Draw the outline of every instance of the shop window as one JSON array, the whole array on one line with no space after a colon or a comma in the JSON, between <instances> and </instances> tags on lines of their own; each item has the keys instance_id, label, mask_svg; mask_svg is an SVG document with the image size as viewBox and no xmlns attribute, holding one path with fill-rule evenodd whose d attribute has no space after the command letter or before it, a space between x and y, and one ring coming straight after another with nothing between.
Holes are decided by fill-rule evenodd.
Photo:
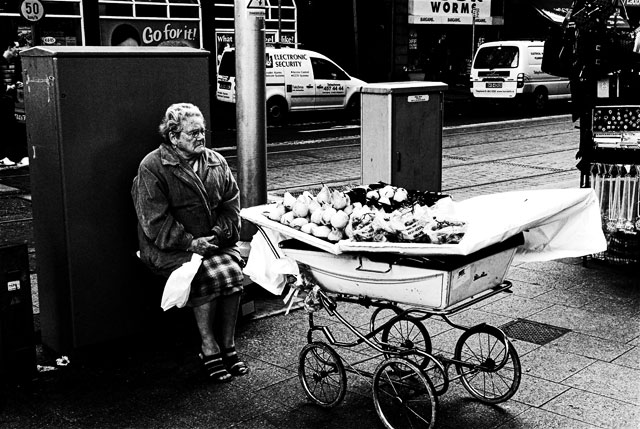
<instances>
[{"instance_id":1,"label":"shop window","mask_svg":"<svg viewBox=\"0 0 640 429\"><path fill-rule=\"evenodd\" d=\"M295 9L286 8L282 8L281 11L281 19L284 20L291 20L295 19L296 15L295 13Z\"/></svg>"},{"instance_id":2,"label":"shop window","mask_svg":"<svg viewBox=\"0 0 640 429\"><path fill-rule=\"evenodd\" d=\"M190 18L199 19L200 14L199 10L200 4L198 0L99 0L100 14L101 17L116 18L130 17L143 18Z\"/></svg>"},{"instance_id":3,"label":"shop window","mask_svg":"<svg viewBox=\"0 0 640 429\"><path fill-rule=\"evenodd\" d=\"M44 2L43 6L45 9L47 16L56 15L69 15L80 16L80 2L62 1L55 1L53 2Z\"/></svg>"},{"instance_id":4,"label":"shop window","mask_svg":"<svg viewBox=\"0 0 640 429\"><path fill-rule=\"evenodd\" d=\"M182 5L178 4L179 5L170 5L170 16L173 18L199 18L199 9L192 7L186 7Z\"/></svg>"},{"instance_id":5,"label":"shop window","mask_svg":"<svg viewBox=\"0 0 640 429\"><path fill-rule=\"evenodd\" d=\"M286 32L286 40L282 43L295 46L297 37L297 8L295 0L265 0L265 28L272 30L280 30L284 36ZM234 30L234 0L215 0L214 6L215 26L216 30Z\"/></svg>"},{"instance_id":6,"label":"shop window","mask_svg":"<svg viewBox=\"0 0 640 429\"><path fill-rule=\"evenodd\" d=\"M167 15L167 11L166 6L162 5L156 5L158 4L151 5L137 4L135 9L136 11L136 17L140 18L147 17L162 17Z\"/></svg>"},{"instance_id":7,"label":"shop window","mask_svg":"<svg viewBox=\"0 0 640 429\"><path fill-rule=\"evenodd\" d=\"M99 12L100 16L107 16L124 17L133 16L133 5L128 4L108 3L103 3L99 5Z\"/></svg>"}]
</instances>

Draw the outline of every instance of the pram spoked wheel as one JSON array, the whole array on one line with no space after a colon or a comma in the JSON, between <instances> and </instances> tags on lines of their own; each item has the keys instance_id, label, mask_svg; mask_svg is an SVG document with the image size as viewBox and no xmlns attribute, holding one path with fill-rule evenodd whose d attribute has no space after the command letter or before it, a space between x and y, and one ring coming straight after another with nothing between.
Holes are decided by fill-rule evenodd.
<instances>
[{"instance_id":1,"label":"pram spoked wheel","mask_svg":"<svg viewBox=\"0 0 640 429\"><path fill-rule=\"evenodd\" d=\"M457 373L461 376L461 382L471 395L483 402L493 404L504 402L513 396L519 387L521 376L521 367L519 358L517 353L502 331L497 328L487 325L478 325L464 332L457 342L453 358L466 364L455 363Z\"/></svg>"},{"instance_id":2,"label":"pram spoked wheel","mask_svg":"<svg viewBox=\"0 0 640 429\"><path fill-rule=\"evenodd\" d=\"M318 405L325 407L332 407L340 403L344 398L346 391L346 373L342 362L339 356L332 347L322 342L313 342L305 346L300 353L298 371L299 378L307 396Z\"/></svg>"},{"instance_id":3,"label":"pram spoked wheel","mask_svg":"<svg viewBox=\"0 0 640 429\"><path fill-rule=\"evenodd\" d=\"M430 354L432 349L431 339L425 326L418 320L409 316L404 316L383 329L381 339L383 343L398 349L412 350L416 349L424 352ZM426 366L428 358L425 358L422 362L414 361L421 369Z\"/></svg>"},{"instance_id":4,"label":"pram spoked wheel","mask_svg":"<svg viewBox=\"0 0 640 429\"><path fill-rule=\"evenodd\" d=\"M434 358L425 355L424 353L430 355L432 351L432 344L428 331L421 321L413 317L406 315L387 326L383 329L381 339L383 344L382 348L389 350L389 346L393 350L414 351L425 352L423 353L411 353L401 356L412 362L421 370L427 374L432 383L437 395L441 395L448 389L449 381L444 368L442 364ZM385 354L385 358L390 358L391 354Z\"/></svg>"},{"instance_id":5,"label":"pram spoked wheel","mask_svg":"<svg viewBox=\"0 0 640 429\"><path fill-rule=\"evenodd\" d=\"M409 428L434 428L436 418L437 398L432 383L414 363L408 360L400 358L391 358L383 361L376 369L373 378L373 399L378 416L387 429Z\"/></svg>"}]
</instances>

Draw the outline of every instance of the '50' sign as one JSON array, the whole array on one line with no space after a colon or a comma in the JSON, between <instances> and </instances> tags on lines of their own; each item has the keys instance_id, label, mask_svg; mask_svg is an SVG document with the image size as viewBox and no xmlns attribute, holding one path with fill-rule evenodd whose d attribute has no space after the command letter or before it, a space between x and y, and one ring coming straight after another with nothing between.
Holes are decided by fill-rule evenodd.
<instances>
[{"instance_id":1,"label":"'50' sign","mask_svg":"<svg viewBox=\"0 0 640 429\"><path fill-rule=\"evenodd\" d=\"M21 15L29 21L36 22L40 20L44 17L44 8L42 4L39 0L24 0L21 5Z\"/></svg>"}]
</instances>

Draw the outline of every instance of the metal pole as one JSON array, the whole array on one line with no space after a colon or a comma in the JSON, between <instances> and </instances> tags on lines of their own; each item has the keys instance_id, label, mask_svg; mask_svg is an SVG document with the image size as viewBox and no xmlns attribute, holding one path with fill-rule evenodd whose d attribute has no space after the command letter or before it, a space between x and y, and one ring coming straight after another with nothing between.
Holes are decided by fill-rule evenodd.
<instances>
[{"instance_id":1,"label":"metal pole","mask_svg":"<svg viewBox=\"0 0 640 429\"><path fill-rule=\"evenodd\" d=\"M265 46L264 27L265 19L264 0L235 0L236 82L236 123L237 135L238 179L242 208L267 203L266 176L266 137L265 70ZM243 221L241 231L241 241L250 241L256 230L250 222Z\"/></svg>"},{"instance_id":2,"label":"metal pole","mask_svg":"<svg viewBox=\"0 0 640 429\"><path fill-rule=\"evenodd\" d=\"M471 55L471 63L473 62L473 58L475 53L475 26L476 18L478 11L476 7L476 4L472 4L472 24Z\"/></svg>"},{"instance_id":3,"label":"metal pole","mask_svg":"<svg viewBox=\"0 0 640 429\"><path fill-rule=\"evenodd\" d=\"M360 69L359 64L359 44L358 23L357 4L357 0L353 0L353 10L354 22L353 20L354 26L354 37L355 59L355 70L356 76L359 76Z\"/></svg>"},{"instance_id":4,"label":"metal pole","mask_svg":"<svg viewBox=\"0 0 640 429\"><path fill-rule=\"evenodd\" d=\"M282 41L281 32L282 32L281 13L281 0L278 0L278 42L281 43Z\"/></svg>"}]
</instances>

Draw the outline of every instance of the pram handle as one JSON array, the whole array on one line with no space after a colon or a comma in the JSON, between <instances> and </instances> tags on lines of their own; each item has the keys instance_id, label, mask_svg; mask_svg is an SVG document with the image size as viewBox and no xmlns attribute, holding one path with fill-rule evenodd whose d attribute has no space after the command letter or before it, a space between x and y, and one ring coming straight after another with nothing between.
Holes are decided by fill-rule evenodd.
<instances>
[{"instance_id":1,"label":"pram handle","mask_svg":"<svg viewBox=\"0 0 640 429\"><path fill-rule=\"evenodd\" d=\"M377 273L384 274L390 272L392 268L392 263L389 263L389 265L388 269L384 271L365 268L363 268L362 257L363 256L358 256L359 264L360 264L356 269L357 271L361 271Z\"/></svg>"}]
</instances>

